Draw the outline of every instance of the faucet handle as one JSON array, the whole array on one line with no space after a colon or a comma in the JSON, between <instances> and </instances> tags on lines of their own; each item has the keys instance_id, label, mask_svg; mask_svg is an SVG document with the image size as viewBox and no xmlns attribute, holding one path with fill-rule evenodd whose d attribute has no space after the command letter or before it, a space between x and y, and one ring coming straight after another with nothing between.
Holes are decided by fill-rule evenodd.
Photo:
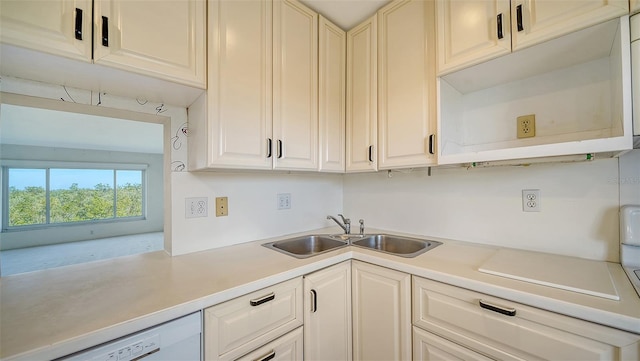
<instances>
[{"instance_id":1,"label":"faucet handle","mask_svg":"<svg viewBox=\"0 0 640 361\"><path fill-rule=\"evenodd\" d=\"M350 219L346 218L341 214L338 214L338 216L340 216L343 222L343 223L348 224L350 224Z\"/></svg>"},{"instance_id":2,"label":"faucet handle","mask_svg":"<svg viewBox=\"0 0 640 361\"><path fill-rule=\"evenodd\" d=\"M365 228L364 224L364 220L362 219L359 220L360 228L359 234L361 235L364 235Z\"/></svg>"}]
</instances>

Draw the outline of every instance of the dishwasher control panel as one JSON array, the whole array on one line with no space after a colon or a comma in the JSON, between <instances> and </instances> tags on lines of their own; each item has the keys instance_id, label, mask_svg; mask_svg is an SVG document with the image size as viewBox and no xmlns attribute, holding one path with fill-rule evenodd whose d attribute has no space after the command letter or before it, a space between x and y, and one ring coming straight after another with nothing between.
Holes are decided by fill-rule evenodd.
<instances>
[{"instance_id":1,"label":"dishwasher control panel","mask_svg":"<svg viewBox=\"0 0 640 361\"><path fill-rule=\"evenodd\" d=\"M104 347L108 349L97 356L90 359L93 361L132 361L140 359L159 351L160 349L160 338L158 334L154 334L141 340L140 337L134 337L132 340L125 340L132 343L120 348L114 349L114 347ZM138 336L143 336L142 334Z\"/></svg>"},{"instance_id":2,"label":"dishwasher control panel","mask_svg":"<svg viewBox=\"0 0 640 361\"><path fill-rule=\"evenodd\" d=\"M192 314L167 322L143 331L120 338L62 358L55 361L135 361L143 359L147 361L168 360L190 360L199 361L201 356L202 316L200 311Z\"/></svg>"}]
</instances>

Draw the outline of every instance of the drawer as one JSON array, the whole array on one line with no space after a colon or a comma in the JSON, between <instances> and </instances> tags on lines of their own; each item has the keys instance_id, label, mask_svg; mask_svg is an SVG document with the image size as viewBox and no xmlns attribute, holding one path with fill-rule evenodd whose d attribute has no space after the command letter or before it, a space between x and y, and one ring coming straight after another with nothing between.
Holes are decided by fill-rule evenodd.
<instances>
[{"instance_id":1,"label":"drawer","mask_svg":"<svg viewBox=\"0 0 640 361\"><path fill-rule=\"evenodd\" d=\"M239 358L237 361L265 361L269 360L274 361L296 361L303 360L303 328L299 326L299 328L285 335L280 337L273 341Z\"/></svg>"},{"instance_id":2,"label":"drawer","mask_svg":"<svg viewBox=\"0 0 640 361\"><path fill-rule=\"evenodd\" d=\"M413 326L413 361L434 361L438 360L457 361L489 361L493 360L482 355L467 348L454 343L436 335Z\"/></svg>"},{"instance_id":3,"label":"drawer","mask_svg":"<svg viewBox=\"0 0 640 361\"><path fill-rule=\"evenodd\" d=\"M486 355L503 360L537 360L546 359L579 360L637 360L640 352L639 342L640 336L589 322L554 313L468 290L421 278L413 277L413 321L414 325Z\"/></svg>"},{"instance_id":4,"label":"drawer","mask_svg":"<svg viewBox=\"0 0 640 361\"><path fill-rule=\"evenodd\" d=\"M237 298L209 308L205 309L205 360L234 359L302 325L303 321L302 306L302 276Z\"/></svg>"}]
</instances>

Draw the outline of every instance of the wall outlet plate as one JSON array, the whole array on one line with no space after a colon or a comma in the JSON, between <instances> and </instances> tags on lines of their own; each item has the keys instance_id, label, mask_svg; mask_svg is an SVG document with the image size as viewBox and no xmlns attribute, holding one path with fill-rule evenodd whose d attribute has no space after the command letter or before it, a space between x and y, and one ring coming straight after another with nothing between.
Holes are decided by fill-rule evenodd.
<instances>
[{"instance_id":1,"label":"wall outlet plate","mask_svg":"<svg viewBox=\"0 0 640 361\"><path fill-rule=\"evenodd\" d=\"M524 212L540 212L541 209L540 204L540 189L523 189L522 192L522 206Z\"/></svg>"},{"instance_id":2,"label":"wall outlet plate","mask_svg":"<svg viewBox=\"0 0 640 361\"><path fill-rule=\"evenodd\" d=\"M208 201L207 197L194 197L190 198L185 198L185 217L187 218L208 217Z\"/></svg>"},{"instance_id":3,"label":"wall outlet plate","mask_svg":"<svg viewBox=\"0 0 640 361\"><path fill-rule=\"evenodd\" d=\"M277 196L278 203L277 204L277 209L279 210L286 209L290 209L291 207L291 194L289 193L278 193Z\"/></svg>"},{"instance_id":4,"label":"wall outlet plate","mask_svg":"<svg viewBox=\"0 0 640 361\"><path fill-rule=\"evenodd\" d=\"M216 197L216 217L227 216L228 216L228 198L226 197Z\"/></svg>"},{"instance_id":5,"label":"wall outlet plate","mask_svg":"<svg viewBox=\"0 0 640 361\"><path fill-rule=\"evenodd\" d=\"M517 117L517 138L523 138L534 137L536 132L535 131L535 113L530 115L526 115Z\"/></svg>"}]
</instances>

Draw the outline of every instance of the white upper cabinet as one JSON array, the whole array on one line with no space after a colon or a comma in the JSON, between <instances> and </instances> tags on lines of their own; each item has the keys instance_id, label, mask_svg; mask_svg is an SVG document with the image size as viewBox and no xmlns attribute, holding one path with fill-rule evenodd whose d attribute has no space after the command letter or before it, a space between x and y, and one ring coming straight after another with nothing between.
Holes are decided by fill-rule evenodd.
<instances>
[{"instance_id":1,"label":"white upper cabinet","mask_svg":"<svg viewBox=\"0 0 640 361\"><path fill-rule=\"evenodd\" d=\"M273 156L272 127L272 3L268 1L210 1L208 7L209 28L208 45L209 58L208 75L208 91L197 100L189 109L189 169L218 168L271 169Z\"/></svg>"},{"instance_id":2,"label":"white upper cabinet","mask_svg":"<svg viewBox=\"0 0 640 361\"><path fill-rule=\"evenodd\" d=\"M437 20L438 68L441 73L457 69L466 65L482 61L502 55L507 54L511 51L510 22L510 0L471 0L461 1L443 0L436 2Z\"/></svg>"},{"instance_id":3,"label":"white upper cabinet","mask_svg":"<svg viewBox=\"0 0 640 361\"><path fill-rule=\"evenodd\" d=\"M295 0L275 0L273 4L273 136L276 143L274 163L274 169L299 170L318 170L318 164L318 14Z\"/></svg>"},{"instance_id":4,"label":"white upper cabinet","mask_svg":"<svg viewBox=\"0 0 640 361\"><path fill-rule=\"evenodd\" d=\"M167 1L163 0L145 1L110 0L95 0L94 5L94 62L101 64L163 78L188 85L205 88L206 34L206 4L204 0Z\"/></svg>"},{"instance_id":5,"label":"white upper cabinet","mask_svg":"<svg viewBox=\"0 0 640 361\"><path fill-rule=\"evenodd\" d=\"M511 0L511 16L512 46L514 51L550 39L623 15L629 12L629 0L582 0L578 1L572 0Z\"/></svg>"},{"instance_id":6,"label":"white upper cabinet","mask_svg":"<svg viewBox=\"0 0 640 361\"><path fill-rule=\"evenodd\" d=\"M566 0L464 0L437 0L438 53L438 73L444 74L506 54L510 52L534 45L605 21L629 13L629 4L627 0L586 0L582 1Z\"/></svg>"},{"instance_id":7,"label":"white upper cabinet","mask_svg":"<svg viewBox=\"0 0 640 361\"><path fill-rule=\"evenodd\" d=\"M205 88L206 14L204 0L162 1L144 1L102 0L93 2L86 0L59 0L41 1L3 0L0 4L0 42L6 44L73 59L102 64L132 72L189 86Z\"/></svg>"},{"instance_id":8,"label":"white upper cabinet","mask_svg":"<svg viewBox=\"0 0 640 361\"><path fill-rule=\"evenodd\" d=\"M294 0L280 1L209 1L208 91L189 107L190 140L189 145L189 169L253 169L318 170L318 36L317 14Z\"/></svg>"},{"instance_id":9,"label":"white upper cabinet","mask_svg":"<svg viewBox=\"0 0 640 361\"><path fill-rule=\"evenodd\" d=\"M435 22L434 5L433 1L411 0L395 1L378 11L378 169L387 169L425 166L435 164L434 136L435 132L436 115L435 58Z\"/></svg>"},{"instance_id":10,"label":"white upper cabinet","mask_svg":"<svg viewBox=\"0 0 640 361\"><path fill-rule=\"evenodd\" d=\"M36 1L12 0L2 0L0 4L0 42L84 61L90 62L92 49L92 0L69 1L65 0Z\"/></svg>"},{"instance_id":11,"label":"white upper cabinet","mask_svg":"<svg viewBox=\"0 0 640 361\"><path fill-rule=\"evenodd\" d=\"M638 0L630 0L630 9L631 13L636 13L636 12L640 11L640 1Z\"/></svg>"},{"instance_id":12,"label":"white upper cabinet","mask_svg":"<svg viewBox=\"0 0 640 361\"><path fill-rule=\"evenodd\" d=\"M345 172L345 145L346 85L346 32L319 15L319 101L318 117L319 125L319 171L324 172Z\"/></svg>"},{"instance_id":13,"label":"white upper cabinet","mask_svg":"<svg viewBox=\"0 0 640 361\"><path fill-rule=\"evenodd\" d=\"M377 22L377 18L375 15L347 32L347 52L346 139L346 172L377 171Z\"/></svg>"}]
</instances>

